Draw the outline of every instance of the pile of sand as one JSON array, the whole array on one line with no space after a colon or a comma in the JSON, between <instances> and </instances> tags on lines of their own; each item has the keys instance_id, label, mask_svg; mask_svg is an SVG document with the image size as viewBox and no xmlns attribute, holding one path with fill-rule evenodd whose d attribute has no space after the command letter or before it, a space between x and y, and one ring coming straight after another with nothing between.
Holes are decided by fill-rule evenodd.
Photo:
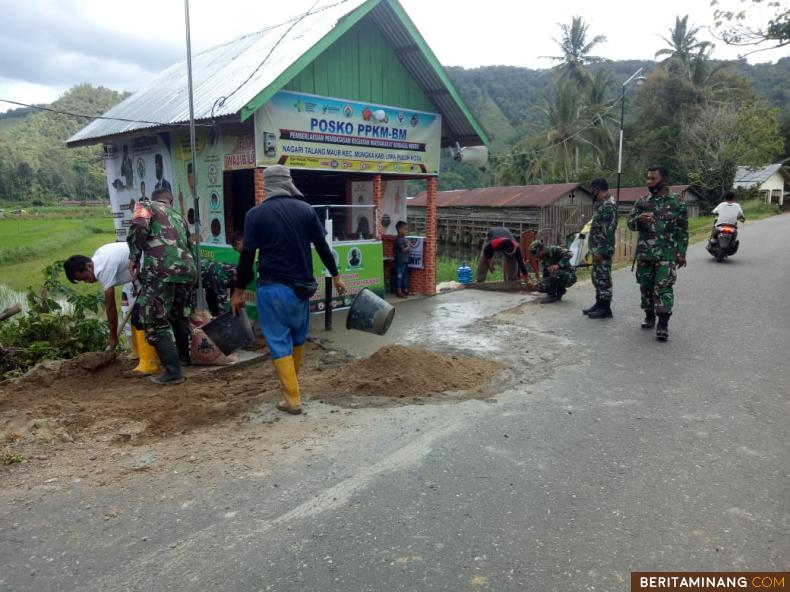
<instances>
[{"instance_id":1,"label":"pile of sand","mask_svg":"<svg viewBox=\"0 0 790 592\"><path fill-rule=\"evenodd\" d=\"M356 395L398 397L429 396L450 391L470 391L487 384L503 366L496 362L455 355L447 356L420 348L397 345L389 345L380 349L372 355L343 367L325 373L321 376L313 375L304 380L303 391L317 398L345 395Z\"/></svg>"}]
</instances>

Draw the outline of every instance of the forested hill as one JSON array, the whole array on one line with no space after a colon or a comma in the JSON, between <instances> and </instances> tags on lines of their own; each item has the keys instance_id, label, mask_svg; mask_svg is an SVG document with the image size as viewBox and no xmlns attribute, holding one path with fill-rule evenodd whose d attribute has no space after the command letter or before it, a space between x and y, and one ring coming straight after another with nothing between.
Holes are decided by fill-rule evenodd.
<instances>
[{"instance_id":1,"label":"forested hill","mask_svg":"<svg viewBox=\"0 0 790 592\"><path fill-rule=\"evenodd\" d=\"M448 74L471 110L491 136L493 150L502 149L531 134L532 126L542 124L542 117L537 107L546 95L551 93L555 72L550 69L532 69L508 66L485 66L472 69L453 67L446 68ZM780 109L782 121L790 120L790 58L783 58L776 63L750 65L744 61L712 62L715 67L721 67L723 71L746 79L755 94ZM625 60L592 65L591 72L604 68L611 71L612 77L609 93L610 97L621 88L622 83L642 66L646 75L658 66L654 61Z\"/></svg>"},{"instance_id":2,"label":"forested hill","mask_svg":"<svg viewBox=\"0 0 790 592\"><path fill-rule=\"evenodd\" d=\"M472 69L449 67L447 71L467 104L491 137L492 163L484 173L473 167L457 165L443 153L441 185L443 189L490 185L561 181L569 175L554 170L562 155L550 154L550 162L539 163L532 155L523 162L516 156L497 161L497 155L533 151L541 137L545 138L552 101L557 106L556 88L557 72L549 69L537 70L504 66L489 66ZM16 109L0 115L0 201L30 202L36 200L51 202L65 198L88 199L106 197L106 179L99 146L68 150L64 141L87 123L87 119L28 109ZM733 80L745 81L755 96L780 110L781 135L786 146L784 152L774 150L755 155L756 159L777 158L790 154L790 58L785 58L774 64L749 65L744 62L710 62L711 85L720 85L722 78L731 85ZM122 100L126 95L109 89L82 84L71 89L51 105L54 109L85 114L101 114ZM640 67L655 75L660 68L655 62L630 60L590 65L591 75L605 69L601 106L612 105L624 80ZM580 181L593 174L609 174L613 168L613 145L605 143L594 156L585 157L583 145L579 170L586 173L572 175ZM633 96L626 119L639 128L639 112L646 113L656 105L644 103L642 109ZM685 124L671 121L662 123L668 138L676 137ZM611 119L612 110L608 108L603 121L608 129L617 124ZM665 154L674 155L676 149L669 143ZM742 148L738 155L739 163L746 155ZM640 164L636 163L630 168L638 172ZM581 96L582 91L577 89L570 94Z\"/></svg>"},{"instance_id":3,"label":"forested hill","mask_svg":"<svg viewBox=\"0 0 790 592\"><path fill-rule=\"evenodd\" d=\"M39 201L47 203L66 198L88 199L103 198L108 194L101 146L67 149L64 141L91 121L84 118L28 109L18 109L0 115L0 200L28 202ZM126 95L109 89L82 84L73 88L49 106L57 110L90 115L100 115L121 101Z\"/></svg>"}]
</instances>

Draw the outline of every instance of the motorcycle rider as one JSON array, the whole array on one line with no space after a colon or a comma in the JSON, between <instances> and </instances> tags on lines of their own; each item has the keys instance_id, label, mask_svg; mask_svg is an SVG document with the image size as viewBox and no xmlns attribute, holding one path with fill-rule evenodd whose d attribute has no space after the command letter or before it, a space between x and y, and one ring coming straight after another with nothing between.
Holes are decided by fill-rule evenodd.
<instances>
[{"instance_id":1,"label":"motorcycle rider","mask_svg":"<svg viewBox=\"0 0 790 592\"><path fill-rule=\"evenodd\" d=\"M722 225L728 225L737 226L738 221L745 221L744 213L741 207L735 200L735 194L731 191L727 191L722 197L723 201L710 212L717 217L712 230L711 241L715 240L719 233L719 227Z\"/></svg>"}]
</instances>

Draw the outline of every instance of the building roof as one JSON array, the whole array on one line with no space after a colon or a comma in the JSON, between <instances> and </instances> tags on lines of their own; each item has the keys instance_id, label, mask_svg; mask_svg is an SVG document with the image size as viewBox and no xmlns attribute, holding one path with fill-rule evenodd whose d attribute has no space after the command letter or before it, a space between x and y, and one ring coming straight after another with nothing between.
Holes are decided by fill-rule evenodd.
<instances>
[{"instance_id":1,"label":"building roof","mask_svg":"<svg viewBox=\"0 0 790 592\"><path fill-rule=\"evenodd\" d=\"M570 192L578 191L591 198L591 194L578 183L493 187L463 190L443 191L437 193L437 207L542 207L550 205ZM427 201L425 191L408 202L408 206L425 206Z\"/></svg>"},{"instance_id":2,"label":"building roof","mask_svg":"<svg viewBox=\"0 0 790 592\"><path fill-rule=\"evenodd\" d=\"M750 188L758 186L765 182L778 171L784 177L786 181L790 181L790 174L781 163L775 163L759 168L755 168L743 166L737 168L734 183L734 187Z\"/></svg>"},{"instance_id":3,"label":"building roof","mask_svg":"<svg viewBox=\"0 0 790 592\"><path fill-rule=\"evenodd\" d=\"M445 145L457 141L465 145L488 143L487 136L465 105L433 53L397 0L320 0L306 16L300 15L287 22L250 34L194 55L192 61L195 120L215 120L225 118L234 121L244 121L320 54L367 15L393 48L406 69L435 104L443 119L443 141ZM188 91L186 61L167 69L119 104L105 113L103 117L125 119L96 119L66 141L69 147L99 143L112 137L135 135L146 129L150 133L173 128L189 121Z\"/></svg>"},{"instance_id":4,"label":"building roof","mask_svg":"<svg viewBox=\"0 0 790 592\"><path fill-rule=\"evenodd\" d=\"M647 188L644 185L639 187L633 187L621 188L619 200L620 203L635 203L637 199L648 194ZM689 193L693 195L698 199L700 198L700 194L691 185L670 185L670 191L675 194L680 195ZM610 189L614 195L616 190L612 188Z\"/></svg>"}]
</instances>

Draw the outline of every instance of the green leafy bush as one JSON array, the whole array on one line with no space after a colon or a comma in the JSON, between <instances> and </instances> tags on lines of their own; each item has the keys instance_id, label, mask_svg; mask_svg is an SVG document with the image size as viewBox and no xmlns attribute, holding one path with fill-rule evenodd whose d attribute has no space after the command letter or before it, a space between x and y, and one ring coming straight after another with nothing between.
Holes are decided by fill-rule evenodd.
<instances>
[{"instance_id":1,"label":"green leafy bush","mask_svg":"<svg viewBox=\"0 0 790 592\"><path fill-rule=\"evenodd\" d=\"M103 304L102 294L80 294L68 286L61 283L62 261L57 261L43 270L44 282L39 292L29 288L27 295L29 309L26 315L12 321L7 321L0 325L0 375L6 378L18 376L42 360L67 359L85 352L102 350L107 340L108 328L96 315ZM55 300L59 296L70 305L65 308Z\"/></svg>"}]
</instances>

